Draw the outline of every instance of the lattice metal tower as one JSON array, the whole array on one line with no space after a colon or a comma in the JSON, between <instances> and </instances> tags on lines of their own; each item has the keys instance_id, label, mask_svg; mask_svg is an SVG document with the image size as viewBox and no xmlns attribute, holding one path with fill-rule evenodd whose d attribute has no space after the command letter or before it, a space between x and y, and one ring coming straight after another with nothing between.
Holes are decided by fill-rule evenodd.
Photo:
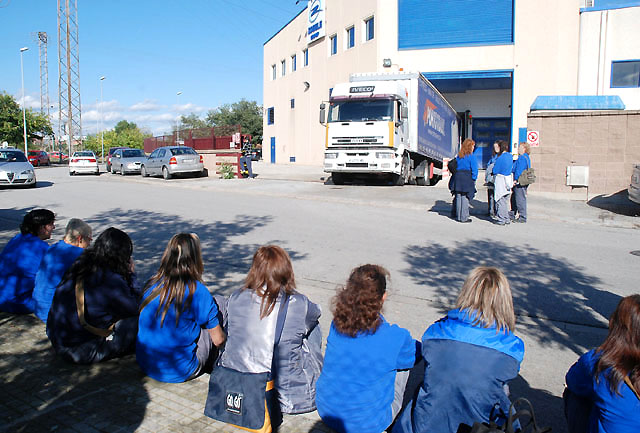
<instances>
[{"instance_id":1,"label":"lattice metal tower","mask_svg":"<svg viewBox=\"0 0 640 433\"><path fill-rule=\"evenodd\" d=\"M50 109L48 85L48 69L47 46L48 40L46 32L38 32L37 34L39 49L40 77L40 109L41 113L46 115L48 119L50 114Z\"/></svg>"},{"instance_id":2,"label":"lattice metal tower","mask_svg":"<svg viewBox=\"0 0 640 433\"><path fill-rule=\"evenodd\" d=\"M63 137L63 131L68 135L67 144L70 156L72 151L72 146L76 147L76 143L81 143L82 135L79 58L79 45L77 11L77 0L58 0L58 64L59 76L58 80L59 94L59 127L58 136Z\"/></svg>"}]
</instances>

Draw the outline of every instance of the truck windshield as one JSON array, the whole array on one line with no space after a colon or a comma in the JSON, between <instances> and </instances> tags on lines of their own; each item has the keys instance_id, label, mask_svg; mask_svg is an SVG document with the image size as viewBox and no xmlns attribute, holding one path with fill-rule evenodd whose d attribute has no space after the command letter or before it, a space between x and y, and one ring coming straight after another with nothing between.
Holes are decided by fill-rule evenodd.
<instances>
[{"instance_id":1,"label":"truck windshield","mask_svg":"<svg viewBox=\"0 0 640 433\"><path fill-rule=\"evenodd\" d=\"M394 107L393 100L387 99L378 99L376 100L361 100L335 101L330 103L329 116L329 122L369 121L389 121L393 120L393 111Z\"/></svg>"}]
</instances>

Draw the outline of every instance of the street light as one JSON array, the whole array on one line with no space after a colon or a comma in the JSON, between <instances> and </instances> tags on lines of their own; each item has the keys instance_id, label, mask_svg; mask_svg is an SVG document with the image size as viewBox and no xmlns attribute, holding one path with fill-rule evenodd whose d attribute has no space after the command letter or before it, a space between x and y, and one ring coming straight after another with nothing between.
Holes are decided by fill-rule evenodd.
<instances>
[{"instance_id":1,"label":"street light","mask_svg":"<svg viewBox=\"0 0 640 433\"><path fill-rule=\"evenodd\" d=\"M104 144L103 121L103 81L104 81L106 77L105 76L101 76L99 80L100 82L100 118L101 140L101 162L104 163Z\"/></svg>"},{"instance_id":2,"label":"street light","mask_svg":"<svg viewBox=\"0 0 640 433\"><path fill-rule=\"evenodd\" d=\"M178 115L176 125L176 136L177 134L176 142L177 140L176 145L179 144L179 129L180 123L179 104L179 96L183 93L179 90L176 94L176 110Z\"/></svg>"},{"instance_id":3,"label":"street light","mask_svg":"<svg viewBox=\"0 0 640 433\"><path fill-rule=\"evenodd\" d=\"M24 83L23 62L23 53L29 49L28 47L24 47L20 49L21 69L22 93L22 97L23 119L23 125L24 143L25 155L29 154L28 153L27 144L27 135L26 120L25 97Z\"/></svg>"}]
</instances>

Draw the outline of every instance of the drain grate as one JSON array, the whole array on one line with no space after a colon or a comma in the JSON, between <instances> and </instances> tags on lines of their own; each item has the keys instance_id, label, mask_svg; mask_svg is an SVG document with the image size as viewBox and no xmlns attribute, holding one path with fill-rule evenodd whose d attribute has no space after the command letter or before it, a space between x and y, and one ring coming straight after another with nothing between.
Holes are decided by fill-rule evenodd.
<instances>
[{"instance_id":1,"label":"drain grate","mask_svg":"<svg viewBox=\"0 0 640 433\"><path fill-rule=\"evenodd\" d=\"M636 250L634 251L630 251L630 254L637 256L640 256L640 250Z\"/></svg>"}]
</instances>

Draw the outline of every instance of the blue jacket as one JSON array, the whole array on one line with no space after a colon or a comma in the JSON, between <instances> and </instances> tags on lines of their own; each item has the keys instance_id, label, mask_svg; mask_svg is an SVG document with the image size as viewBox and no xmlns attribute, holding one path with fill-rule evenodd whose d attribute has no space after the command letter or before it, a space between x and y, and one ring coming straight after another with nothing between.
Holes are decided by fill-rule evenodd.
<instances>
[{"instance_id":1,"label":"blue jacket","mask_svg":"<svg viewBox=\"0 0 640 433\"><path fill-rule=\"evenodd\" d=\"M512 171L514 175L514 180L517 181L523 171L531 167L531 163L529 155L525 153L521 154L513 165Z\"/></svg>"},{"instance_id":2,"label":"blue jacket","mask_svg":"<svg viewBox=\"0 0 640 433\"><path fill-rule=\"evenodd\" d=\"M513 158L511 153L507 152L504 152L498 156L493 167L493 175L501 174L507 176L512 175L513 165Z\"/></svg>"},{"instance_id":3,"label":"blue jacket","mask_svg":"<svg viewBox=\"0 0 640 433\"><path fill-rule=\"evenodd\" d=\"M7 244L0 255L0 311L15 313L32 313L34 308L32 294L35 283L35 276L41 261L48 248L48 244L33 234L18 234Z\"/></svg>"},{"instance_id":4,"label":"blue jacket","mask_svg":"<svg viewBox=\"0 0 640 433\"><path fill-rule=\"evenodd\" d=\"M449 184L449 188L452 193L463 193L468 195L469 199L472 199L476 192L475 183L478 172L476 159L473 155L469 155L463 158L456 157L457 167L455 172L451 178Z\"/></svg>"},{"instance_id":5,"label":"blue jacket","mask_svg":"<svg viewBox=\"0 0 640 433\"><path fill-rule=\"evenodd\" d=\"M594 375L595 365L600 356L593 350L581 356L577 362L571 367L566 376L566 383L570 391L580 396L589 398L593 403L590 415L588 433L636 433L640 431L640 401L625 383L620 384L619 389L620 395L611 391L607 377L607 370L597 381ZM569 412L566 416L569 418L582 415Z\"/></svg>"},{"instance_id":6,"label":"blue jacket","mask_svg":"<svg viewBox=\"0 0 640 433\"><path fill-rule=\"evenodd\" d=\"M511 332L505 331L497 332L495 327L485 328L473 325L474 314L466 311L452 310L448 315L428 328L423 337L422 351L425 362L425 373L424 380L414 400L404 409L394 427L393 433L427 433L456 432L461 422L472 426L474 422L489 422L492 414L493 419L501 424L506 420L500 416L508 412L510 402L505 390L506 383L516 377L524 354L524 342Z\"/></svg>"},{"instance_id":7,"label":"blue jacket","mask_svg":"<svg viewBox=\"0 0 640 433\"><path fill-rule=\"evenodd\" d=\"M78 256L83 252L82 248L67 243L62 240L49 247L41 262L35 277L35 286L33 292L34 312L36 316L46 324L49 311L56 287L61 281L64 274L73 263Z\"/></svg>"}]
</instances>

